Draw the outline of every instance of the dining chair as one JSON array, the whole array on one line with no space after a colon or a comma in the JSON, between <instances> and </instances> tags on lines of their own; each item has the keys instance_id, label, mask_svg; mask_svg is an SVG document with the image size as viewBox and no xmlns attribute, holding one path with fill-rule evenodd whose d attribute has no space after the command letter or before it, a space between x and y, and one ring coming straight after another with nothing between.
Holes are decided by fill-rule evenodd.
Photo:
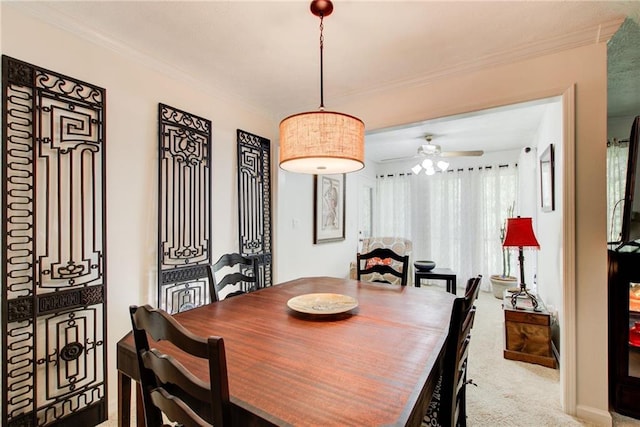
<instances>
[{"instance_id":1,"label":"dining chair","mask_svg":"<svg viewBox=\"0 0 640 427\"><path fill-rule=\"evenodd\" d=\"M462 427L466 426L466 396L468 353L471 329L474 323L476 309L474 304L478 296L482 276L479 275L468 280L465 291L465 295L454 300L450 324L449 333L445 347L443 371L436 386L426 414L422 422L422 426Z\"/></svg>"},{"instance_id":2,"label":"dining chair","mask_svg":"<svg viewBox=\"0 0 640 427\"><path fill-rule=\"evenodd\" d=\"M401 255L388 248L377 248L367 253L357 253L356 267L357 269L357 280L361 280L390 283L398 283L402 286L407 286L409 263L409 255Z\"/></svg>"},{"instance_id":3,"label":"dining chair","mask_svg":"<svg viewBox=\"0 0 640 427\"><path fill-rule=\"evenodd\" d=\"M197 336L187 330L165 311L146 306L130 306L130 313L140 375L145 421L147 426L163 426L163 414L170 420L185 426L222 426L231 424L229 391L224 341L221 337L211 336L207 338ZM208 361L209 371L209 382L204 382L171 356L150 347L147 334L155 341L166 340L183 352Z\"/></svg>"},{"instance_id":4,"label":"dining chair","mask_svg":"<svg viewBox=\"0 0 640 427\"><path fill-rule=\"evenodd\" d=\"M363 253L367 253L377 248L387 248L402 256L407 255L411 258L412 254L412 241L404 238L391 236L384 236L380 237L373 237L363 238L359 244L358 252ZM350 270L349 275L351 279L357 279L357 273L356 262L352 261L350 264ZM407 273L408 281L414 277L412 272L413 266L410 262ZM399 285L400 279L396 277L388 277L392 279L391 282Z\"/></svg>"},{"instance_id":5,"label":"dining chair","mask_svg":"<svg viewBox=\"0 0 640 427\"><path fill-rule=\"evenodd\" d=\"M212 292L214 280L212 266L208 263L204 264L193 264L160 271L159 308L163 309L171 315L198 307L218 300L214 292Z\"/></svg>"},{"instance_id":6,"label":"dining chair","mask_svg":"<svg viewBox=\"0 0 640 427\"><path fill-rule=\"evenodd\" d=\"M259 289L258 269L257 258L253 257L244 256L238 253L229 253L221 256L213 265L213 285L211 290L212 300L219 301L225 298L239 295Z\"/></svg>"}]
</instances>

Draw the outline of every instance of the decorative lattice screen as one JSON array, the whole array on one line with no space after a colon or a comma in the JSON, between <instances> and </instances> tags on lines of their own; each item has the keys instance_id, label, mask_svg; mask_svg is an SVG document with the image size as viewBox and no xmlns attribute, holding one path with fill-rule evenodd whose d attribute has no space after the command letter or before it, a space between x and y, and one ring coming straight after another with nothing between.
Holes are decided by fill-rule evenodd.
<instances>
[{"instance_id":1,"label":"decorative lattice screen","mask_svg":"<svg viewBox=\"0 0 640 427\"><path fill-rule=\"evenodd\" d=\"M3 111L2 168L2 211L3 215L2 246L3 422L5 426L95 425L107 419L106 348L106 319L105 162L105 89L8 57L2 56Z\"/></svg>"},{"instance_id":2,"label":"decorative lattice screen","mask_svg":"<svg viewBox=\"0 0 640 427\"><path fill-rule=\"evenodd\" d=\"M207 268L211 261L211 121L163 104L159 104L159 188L158 237L159 241L158 258L158 306L171 313L179 312L210 302Z\"/></svg>"},{"instance_id":3,"label":"decorative lattice screen","mask_svg":"<svg viewBox=\"0 0 640 427\"><path fill-rule=\"evenodd\" d=\"M258 257L260 281L261 286L271 286L272 282L272 222L271 207L270 140L237 129L238 158L239 242L240 254Z\"/></svg>"}]
</instances>

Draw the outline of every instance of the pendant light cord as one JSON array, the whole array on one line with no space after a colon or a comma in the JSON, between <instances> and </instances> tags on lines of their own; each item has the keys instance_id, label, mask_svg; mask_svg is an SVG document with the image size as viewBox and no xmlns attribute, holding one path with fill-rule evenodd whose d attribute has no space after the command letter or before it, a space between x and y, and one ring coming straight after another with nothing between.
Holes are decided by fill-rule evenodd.
<instances>
[{"instance_id":1,"label":"pendant light cord","mask_svg":"<svg viewBox=\"0 0 640 427\"><path fill-rule=\"evenodd\" d=\"M288 116L280 122L280 167L284 170L296 173L319 174L339 174L357 171L364 167L364 123L356 117L333 111L325 111L324 104L324 18L330 16L333 10L333 4L331 0L312 0L309 9L313 16L320 19L319 26L320 70L320 105L319 110L309 111Z\"/></svg>"},{"instance_id":2,"label":"pendant light cord","mask_svg":"<svg viewBox=\"0 0 640 427\"><path fill-rule=\"evenodd\" d=\"M323 86L323 47L324 43L323 30L323 14L320 14L320 110L324 110Z\"/></svg>"}]
</instances>

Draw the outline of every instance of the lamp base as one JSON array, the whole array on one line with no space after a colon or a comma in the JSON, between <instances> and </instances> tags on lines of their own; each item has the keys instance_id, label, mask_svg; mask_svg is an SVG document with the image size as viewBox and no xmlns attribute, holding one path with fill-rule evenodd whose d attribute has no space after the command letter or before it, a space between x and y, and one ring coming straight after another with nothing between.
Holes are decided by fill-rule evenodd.
<instances>
[{"instance_id":1,"label":"lamp base","mask_svg":"<svg viewBox=\"0 0 640 427\"><path fill-rule=\"evenodd\" d=\"M523 296L527 297L532 301L533 311L538 312L542 310L538 306L538 302L536 297L532 294L527 291L525 283L521 283L519 290L511 295L511 303L513 308L516 309L517 302L517 298Z\"/></svg>"}]
</instances>

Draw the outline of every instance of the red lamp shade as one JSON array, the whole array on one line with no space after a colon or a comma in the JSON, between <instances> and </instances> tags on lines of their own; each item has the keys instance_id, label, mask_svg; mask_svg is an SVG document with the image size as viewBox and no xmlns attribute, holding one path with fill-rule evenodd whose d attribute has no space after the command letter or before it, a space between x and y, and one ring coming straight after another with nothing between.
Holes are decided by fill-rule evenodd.
<instances>
[{"instance_id":1,"label":"red lamp shade","mask_svg":"<svg viewBox=\"0 0 640 427\"><path fill-rule=\"evenodd\" d=\"M532 226L532 218L528 217L518 217L516 218L508 218L507 220L506 235L503 243L503 247L532 247L537 249L541 248L536 238Z\"/></svg>"}]
</instances>

